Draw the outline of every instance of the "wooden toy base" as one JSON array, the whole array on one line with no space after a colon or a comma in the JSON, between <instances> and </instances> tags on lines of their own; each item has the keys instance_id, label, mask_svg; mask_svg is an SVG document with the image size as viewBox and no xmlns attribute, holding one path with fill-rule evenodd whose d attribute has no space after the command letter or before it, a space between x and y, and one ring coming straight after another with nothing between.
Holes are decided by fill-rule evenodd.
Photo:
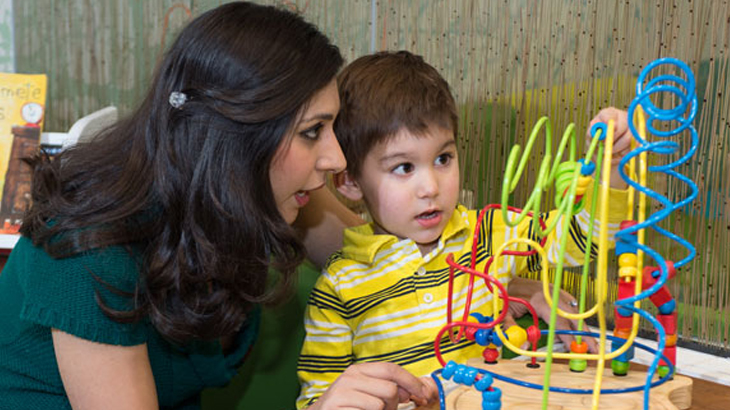
<instances>
[{"instance_id":1,"label":"wooden toy base","mask_svg":"<svg viewBox=\"0 0 730 410\"><path fill-rule=\"evenodd\" d=\"M691 406L692 392L692 379L676 374L674 379L650 390L650 406L651 410L666 410L687 409ZM543 385L545 364L540 362L540 368L532 369L526 367L527 361L502 360L496 364L488 365L479 359L470 359L467 364L474 367L487 369L492 372L519 380ZM542 409L542 390L523 387L495 379L493 385L502 389L502 409ZM571 372L567 364L552 363L550 386L585 389L592 389L596 370L595 366L589 366L584 373ZM450 393L446 398L447 410L481 410L481 394L473 388L462 386ZM624 410L643 409L643 387L642 391L618 394L602 394L600 398L599 409L619 409ZM582 395L550 392L547 408L551 410L588 409L592 408L592 394ZM629 370L628 375L620 377L614 376L610 368L610 361L607 361L602 382L602 389L626 388L645 385L646 371Z\"/></svg>"}]
</instances>

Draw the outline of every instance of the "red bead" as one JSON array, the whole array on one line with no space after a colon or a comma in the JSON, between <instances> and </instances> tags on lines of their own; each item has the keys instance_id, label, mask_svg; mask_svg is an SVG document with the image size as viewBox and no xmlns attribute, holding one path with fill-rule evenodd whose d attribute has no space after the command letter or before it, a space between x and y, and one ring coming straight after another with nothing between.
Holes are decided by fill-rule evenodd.
<instances>
[{"instance_id":1,"label":"red bead","mask_svg":"<svg viewBox=\"0 0 730 410\"><path fill-rule=\"evenodd\" d=\"M677 333L677 313L676 311L672 313L667 315L658 315L657 318L664 328L666 334L668 335Z\"/></svg>"},{"instance_id":2,"label":"red bead","mask_svg":"<svg viewBox=\"0 0 730 410\"><path fill-rule=\"evenodd\" d=\"M620 223L620 230L621 230L637 225L637 221L631 220L625 220ZM634 235L636 234L635 232Z\"/></svg>"},{"instance_id":3,"label":"red bead","mask_svg":"<svg viewBox=\"0 0 730 410\"><path fill-rule=\"evenodd\" d=\"M672 364L672 365L676 365L676 351L677 347L675 346L666 346L663 353L669 360ZM660 366L662 365L667 366L666 362L662 359L659 364Z\"/></svg>"},{"instance_id":4,"label":"red bead","mask_svg":"<svg viewBox=\"0 0 730 410\"><path fill-rule=\"evenodd\" d=\"M541 336L541 332L539 328L533 325L527 328L527 337L531 344L536 344L539 340Z\"/></svg>"},{"instance_id":5,"label":"red bead","mask_svg":"<svg viewBox=\"0 0 730 410\"><path fill-rule=\"evenodd\" d=\"M672 297L667 286L663 286L655 293L649 297L653 304L657 307L659 307L672 300ZM652 276L652 272L653 272L659 269L655 267L645 267L643 274L642 288L645 290L649 288L654 285L658 281Z\"/></svg>"},{"instance_id":6,"label":"red bead","mask_svg":"<svg viewBox=\"0 0 730 410\"><path fill-rule=\"evenodd\" d=\"M467 327L465 332L465 336L468 340L473 341L475 340L475 333L477 332L478 328L472 326L468 326L470 327Z\"/></svg>"},{"instance_id":7,"label":"red bead","mask_svg":"<svg viewBox=\"0 0 730 410\"><path fill-rule=\"evenodd\" d=\"M486 363L496 363L499 356L499 352L497 349L485 348L483 351L483 357Z\"/></svg>"},{"instance_id":8,"label":"red bead","mask_svg":"<svg viewBox=\"0 0 730 410\"><path fill-rule=\"evenodd\" d=\"M625 317L618 314L617 310L618 309L614 308L615 314L615 323L614 323L616 328L631 328L633 323L632 316Z\"/></svg>"}]
</instances>

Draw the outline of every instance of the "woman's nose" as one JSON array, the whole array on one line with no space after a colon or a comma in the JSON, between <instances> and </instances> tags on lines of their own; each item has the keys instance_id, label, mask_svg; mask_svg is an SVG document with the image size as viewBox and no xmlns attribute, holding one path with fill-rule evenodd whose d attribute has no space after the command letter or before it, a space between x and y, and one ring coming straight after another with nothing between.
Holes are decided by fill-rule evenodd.
<instances>
[{"instance_id":1,"label":"woman's nose","mask_svg":"<svg viewBox=\"0 0 730 410\"><path fill-rule=\"evenodd\" d=\"M342 171L346 168L346 160L340 146L334 133L331 130L324 138L320 153L320 157L318 161L317 166L320 170L335 173Z\"/></svg>"}]
</instances>

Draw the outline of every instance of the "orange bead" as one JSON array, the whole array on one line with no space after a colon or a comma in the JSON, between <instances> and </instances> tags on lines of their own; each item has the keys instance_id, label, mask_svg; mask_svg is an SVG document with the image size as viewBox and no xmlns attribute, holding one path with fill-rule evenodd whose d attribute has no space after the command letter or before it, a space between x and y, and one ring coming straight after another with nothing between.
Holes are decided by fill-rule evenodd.
<instances>
[{"instance_id":1,"label":"orange bead","mask_svg":"<svg viewBox=\"0 0 730 410\"><path fill-rule=\"evenodd\" d=\"M581 342L579 345L576 341L572 341L571 344L570 349L572 353L587 353L588 349L586 342Z\"/></svg>"},{"instance_id":2,"label":"orange bead","mask_svg":"<svg viewBox=\"0 0 730 410\"><path fill-rule=\"evenodd\" d=\"M628 339L631 333L631 329L615 329L614 332L614 336L617 337L625 339Z\"/></svg>"}]
</instances>

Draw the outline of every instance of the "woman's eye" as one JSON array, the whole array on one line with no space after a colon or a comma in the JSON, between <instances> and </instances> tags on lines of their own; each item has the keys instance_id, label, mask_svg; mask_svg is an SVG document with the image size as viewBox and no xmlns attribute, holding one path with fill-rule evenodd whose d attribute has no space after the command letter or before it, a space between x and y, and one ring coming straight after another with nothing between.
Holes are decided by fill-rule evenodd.
<instances>
[{"instance_id":1,"label":"woman's eye","mask_svg":"<svg viewBox=\"0 0 730 410\"><path fill-rule=\"evenodd\" d=\"M436 159L435 163L438 165L446 165L450 163L453 157L454 156L450 153L446 153L439 155Z\"/></svg>"},{"instance_id":2,"label":"woman's eye","mask_svg":"<svg viewBox=\"0 0 730 410\"><path fill-rule=\"evenodd\" d=\"M321 128L322 130L323 124L319 123L315 125L311 127L300 132L301 133L299 134L308 139L314 140L318 139Z\"/></svg>"},{"instance_id":3,"label":"woman's eye","mask_svg":"<svg viewBox=\"0 0 730 410\"><path fill-rule=\"evenodd\" d=\"M414 166L410 163L402 163L404 164L400 164L393 168L392 172L396 174L403 175L410 173L413 170Z\"/></svg>"}]
</instances>

